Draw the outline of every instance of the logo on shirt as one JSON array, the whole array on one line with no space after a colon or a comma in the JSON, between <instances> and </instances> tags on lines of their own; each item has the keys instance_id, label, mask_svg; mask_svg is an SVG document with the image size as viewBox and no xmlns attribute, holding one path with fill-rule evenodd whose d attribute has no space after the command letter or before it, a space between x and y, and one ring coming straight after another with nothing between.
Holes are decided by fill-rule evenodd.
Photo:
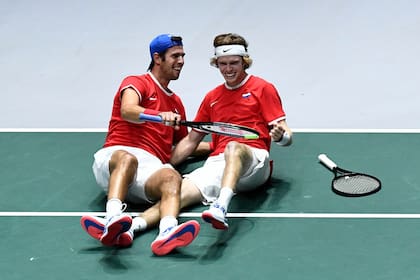
<instances>
[{"instance_id":1,"label":"logo on shirt","mask_svg":"<svg viewBox=\"0 0 420 280\"><path fill-rule=\"evenodd\" d=\"M244 93L246 94L242 94L243 99L244 98L249 98L247 97L251 96L251 93Z\"/></svg>"},{"instance_id":2,"label":"logo on shirt","mask_svg":"<svg viewBox=\"0 0 420 280\"><path fill-rule=\"evenodd\" d=\"M157 96L156 93L153 93L149 98L149 100L153 100L151 101L157 100Z\"/></svg>"},{"instance_id":3,"label":"logo on shirt","mask_svg":"<svg viewBox=\"0 0 420 280\"><path fill-rule=\"evenodd\" d=\"M215 101L210 103L210 107L212 107L219 101L217 100Z\"/></svg>"}]
</instances>

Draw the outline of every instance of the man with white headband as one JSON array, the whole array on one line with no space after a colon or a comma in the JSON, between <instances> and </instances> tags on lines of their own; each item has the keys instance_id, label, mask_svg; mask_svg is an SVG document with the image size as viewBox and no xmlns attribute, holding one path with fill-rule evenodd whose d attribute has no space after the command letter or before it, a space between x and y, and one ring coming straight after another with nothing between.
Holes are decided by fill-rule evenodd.
<instances>
[{"instance_id":1,"label":"man with white headband","mask_svg":"<svg viewBox=\"0 0 420 280\"><path fill-rule=\"evenodd\" d=\"M222 56L237 55L244 57L246 57L249 55L248 54L244 46L242 45L223 45L221 46L215 47L215 56L216 60L217 58Z\"/></svg>"},{"instance_id":2,"label":"man with white headband","mask_svg":"<svg viewBox=\"0 0 420 280\"><path fill-rule=\"evenodd\" d=\"M215 228L224 230L228 229L226 214L232 197L237 193L251 191L261 186L269 179L271 172L271 166L269 156L271 141L281 146L289 146L292 141L292 132L286 122L286 117L280 97L274 85L254 75L250 75L245 71L253 64L247 50L248 44L242 36L235 34L229 33L216 36L213 43L214 48L214 56L209 63L218 68L224 79L225 83L218 86L206 94L201 104L194 120L198 122L226 122L250 127L258 131L260 135L259 139L244 139L212 134L212 151L203 166L185 175L182 184L181 203L182 207L195 203L202 202L206 204L210 204L210 208L202 213L202 218ZM192 129L186 137L181 140L174 150L170 161L173 165L177 165L188 157L200 143L206 134L202 131Z\"/></svg>"}]
</instances>

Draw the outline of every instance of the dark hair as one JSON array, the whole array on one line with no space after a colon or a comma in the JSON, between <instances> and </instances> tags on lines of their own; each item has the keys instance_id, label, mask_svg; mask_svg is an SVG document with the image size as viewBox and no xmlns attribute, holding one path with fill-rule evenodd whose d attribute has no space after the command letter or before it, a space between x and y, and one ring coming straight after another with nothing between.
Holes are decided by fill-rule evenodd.
<instances>
[{"instance_id":1,"label":"dark hair","mask_svg":"<svg viewBox=\"0 0 420 280\"><path fill-rule=\"evenodd\" d=\"M182 41L182 37L180 36L171 36L171 41L173 42L173 46L181 46L183 45ZM165 61L165 55L167 51L169 48L165 50L157 54L162 58L162 61ZM148 67L147 71L151 71L155 64L153 58L152 59Z\"/></svg>"}]
</instances>

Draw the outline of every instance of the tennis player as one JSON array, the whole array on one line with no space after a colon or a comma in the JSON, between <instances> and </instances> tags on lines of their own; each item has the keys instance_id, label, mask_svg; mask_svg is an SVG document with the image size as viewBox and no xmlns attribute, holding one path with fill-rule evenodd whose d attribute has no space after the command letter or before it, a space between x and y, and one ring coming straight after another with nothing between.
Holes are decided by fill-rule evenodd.
<instances>
[{"instance_id":1,"label":"tennis player","mask_svg":"<svg viewBox=\"0 0 420 280\"><path fill-rule=\"evenodd\" d=\"M177 80L183 67L185 54L181 37L168 34L162 34L153 39L150 44L151 63L146 74L126 77L122 82L114 98L112 113L106 138L103 147L94 154L93 172L98 184L107 194L106 217L85 216L81 217L81 225L87 233L107 246L129 246L133 243L134 232L144 230L159 223L159 234L150 246L155 255L163 255L167 254L177 247L185 246L192 242L199 232L200 227L198 222L193 220L178 224L177 218L179 214L180 202L181 176L169 163L172 147L188 134L187 128L178 126L173 127L154 123L140 123L138 114L143 113L161 116L164 121L173 122L177 119L185 119L185 110L180 98L168 87L171 80ZM135 203L147 203L152 204L159 202L159 212L149 220L142 217L133 218L123 212L126 206L125 201Z\"/></svg>"},{"instance_id":2,"label":"tennis player","mask_svg":"<svg viewBox=\"0 0 420 280\"><path fill-rule=\"evenodd\" d=\"M247 69L253 64L248 52L248 43L242 36L232 33L216 35L213 42L214 50L214 56L211 60L211 65L218 68L225 82L207 93L199 108L194 121L201 122L226 122L250 127L258 131L260 135L259 139L242 139L212 134L212 152L202 167L186 175L182 184L182 207L199 202L210 205L209 209L202 212L202 218L215 228L224 230L228 228L226 216L231 199L236 193L254 190L265 183L269 178L271 169L269 155L271 141L281 146L289 146L292 142L292 132L286 122L286 115L283 108L281 99L274 85L259 77L247 73ZM192 129L186 137L182 139L173 152L170 162L175 166L187 158L197 147L205 135L202 131Z\"/></svg>"}]
</instances>

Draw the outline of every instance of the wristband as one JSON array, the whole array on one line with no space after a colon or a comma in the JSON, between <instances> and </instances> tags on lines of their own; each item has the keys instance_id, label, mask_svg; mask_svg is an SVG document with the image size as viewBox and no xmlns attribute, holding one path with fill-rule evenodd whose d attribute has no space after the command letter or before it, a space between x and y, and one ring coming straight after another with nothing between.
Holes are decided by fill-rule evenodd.
<instances>
[{"instance_id":1,"label":"wristband","mask_svg":"<svg viewBox=\"0 0 420 280\"><path fill-rule=\"evenodd\" d=\"M150 109L145 109L144 112L144 114L153 115L157 116L157 114L158 116L160 112L161 114L161 112L156 110Z\"/></svg>"},{"instance_id":2,"label":"wristband","mask_svg":"<svg viewBox=\"0 0 420 280\"><path fill-rule=\"evenodd\" d=\"M291 138L289 134L286 132L284 132L282 137L279 141L275 141L275 143L281 146L284 146L288 144Z\"/></svg>"}]
</instances>

